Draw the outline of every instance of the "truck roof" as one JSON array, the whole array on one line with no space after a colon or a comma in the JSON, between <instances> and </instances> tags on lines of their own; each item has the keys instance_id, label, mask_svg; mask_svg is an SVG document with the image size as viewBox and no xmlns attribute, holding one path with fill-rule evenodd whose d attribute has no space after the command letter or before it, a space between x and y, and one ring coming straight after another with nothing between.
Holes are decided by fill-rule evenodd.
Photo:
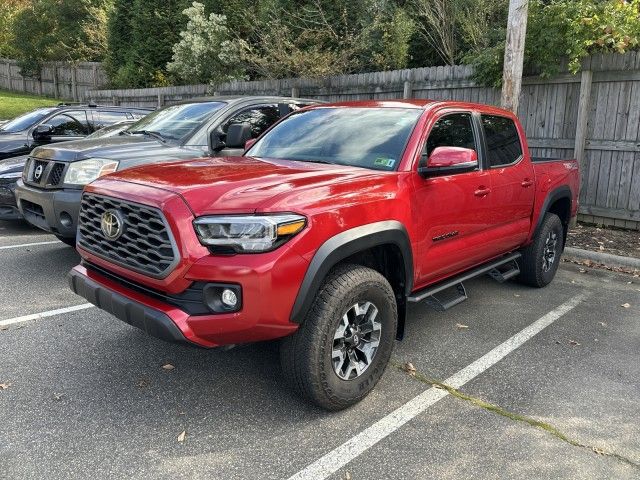
<instances>
[{"instance_id":1,"label":"truck roof","mask_svg":"<svg viewBox=\"0 0 640 480\"><path fill-rule=\"evenodd\" d=\"M349 101L326 103L309 107L310 109L331 107L374 108L404 108L425 109L431 107L455 107L469 109L478 109L487 112L499 113L505 116L514 117L513 113L507 110L494 106L483 104L450 100L412 99L392 99L388 100L365 100Z\"/></svg>"},{"instance_id":2,"label":"truck roof","mask_svg":"<svg viewBox=\"0 0 640 480\"><path fill-rule=\"evenodd\" d=\"M323 102L316 99L301 98L297 98L281 96L258 96L236 95L221 95L219 96L205 96L192 98L183 100L176 103L179 104L200 103L217 101L220 102L225 102L230 104L235 103L262 101L268 102L271 101L275 102L292 101L300 101L314 103L321 103Z\"/></svg>"}]
</instances>

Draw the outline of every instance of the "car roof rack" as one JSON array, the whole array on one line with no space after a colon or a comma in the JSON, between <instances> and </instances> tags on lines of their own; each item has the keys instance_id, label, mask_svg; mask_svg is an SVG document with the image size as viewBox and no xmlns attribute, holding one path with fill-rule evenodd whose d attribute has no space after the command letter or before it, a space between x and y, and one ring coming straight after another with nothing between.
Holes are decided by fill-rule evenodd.
<instances>
[{"instance_id":1,"label":"car roof rack","mask_svg":"<svg viewBox=\"0 0 640 480\"><path fill-rule=\"evenodd\" d=\"M73 102L61 102L56 106L60 107L73 106L86 106L91 108L95 108L100 106L100 105L93 103Z\"/></svg>"}]
</instances>

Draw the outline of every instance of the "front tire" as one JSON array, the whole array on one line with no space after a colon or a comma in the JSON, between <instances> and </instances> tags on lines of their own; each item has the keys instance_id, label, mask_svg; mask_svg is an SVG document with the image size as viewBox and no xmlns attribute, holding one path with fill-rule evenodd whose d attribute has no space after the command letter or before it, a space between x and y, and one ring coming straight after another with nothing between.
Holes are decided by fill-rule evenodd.
<instances>
[{"instance_id":1,"label":"front tire","mask_svg":"<svg viewBox=\"0 0 640 480\"><path fill-rule=\"evenodd\" d=\"M298 393L325 409L334 411L344 409L358 402L371 392L383 374L391 355L397 330L397 307L393 290L388 281L377 271L357 265L341 265L330 272L320 289L305 320L296 333L282 340L280 351L283 373L288 381Z\"/></svg>"},{"instance_id":2,"label":"front tire","mask_svg":"<svg viewBox=\"0 0 640 480\"><path fill-rule=\"evenodd\" d=\"M522 250L522 256L518 261L521 272L517 279L523 283L535 287L541 288L549 284L554 278L560 263L560 257L564 248L564 227L559 217L552 213L547 213L544 218L542 223L535 235L531 244L526 247Z\"/></svg>"}]
</instances>

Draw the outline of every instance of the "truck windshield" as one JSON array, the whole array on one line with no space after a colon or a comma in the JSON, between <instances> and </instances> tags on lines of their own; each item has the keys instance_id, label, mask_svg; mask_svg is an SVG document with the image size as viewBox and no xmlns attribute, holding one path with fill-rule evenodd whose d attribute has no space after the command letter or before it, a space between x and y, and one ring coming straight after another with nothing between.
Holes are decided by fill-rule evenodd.
<instances>
[{"instance_id":1,"label":"truck windshield","mask_svg":"<svg viewBox=\"0 0 640 480\"><path fill-rule=\"evenodd\" d=\"M257 157L347 165L379 170L391 171L397 168L409 137L423 110L418 109L398 108L342 108L326 107L296 113L279 123L254 145L247 154Z\"/></svg>"},{"instance_id":2,"label":"truck windshield","mask_svg":"<svg viewBox=\"0 0 640 480\"><path fill-rule=\"evenodd\" d=\"M195 103L175 105L164 108L148 115L132 125L122 133L132 134L149 132L165 139L180 140L188 136L198 128L216 111L226 104L223 102L200 102Z\"/></svg>"},{"instance_id":3,"label":"truck windshield","mask_svg":"<svg viewBox=\"0 0 640 480\"><path fill-rule=\"evenodd\" d=\"M51 108L41 108L21 115L8 122L0 127L0 132L16 133L30 128L50 113L55 110L55 106Z\"/></svg>"}]
</instances>

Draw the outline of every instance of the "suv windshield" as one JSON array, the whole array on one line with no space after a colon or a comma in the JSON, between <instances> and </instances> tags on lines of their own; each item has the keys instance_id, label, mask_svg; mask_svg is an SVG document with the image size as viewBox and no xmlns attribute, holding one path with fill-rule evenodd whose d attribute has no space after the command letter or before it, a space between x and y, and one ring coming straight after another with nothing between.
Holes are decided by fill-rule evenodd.
<instances>
[{"instance_id":1,"label":"suv windshield","mask_svg":"<svg viewBox=\"0 0 640 480\"><path fill-rule=\"evenodd\" d=\"M19 116L8 122L0 127L0 131L11 133L19 132L27 129L31 127L50 113L54 111L57 108L54 107L50 108L43 108L32 111Z\"/></svg>"},{"instance_id":2,"label":"suv windshield","mask_svg":"<svg viewBox=\"0 0 640 480\"><path fill-rule=\"evenodd\" d=\"M379 170L395 170L399 163L409 137L418 119L423 111L419 109L395 108L338 108L326 107L295 113L278 124L253 146L247 154L258 157L347 165Z\"/></svg>"},{"instance_id":3,"label":"suv windshield","mask_svg":"<svg viewBox=\"0 0 640 480\"><path fill-rule=\"evenodd\" d=\"M186 137L196 130L206 120L210 117L212 113L225 105L223 102L203 102L197 103L175 105L167 107L152 113L130 126L125 132L130 134L139 133L151 133L165 139L180 140Z\"/></svg>"}]
</instances>

